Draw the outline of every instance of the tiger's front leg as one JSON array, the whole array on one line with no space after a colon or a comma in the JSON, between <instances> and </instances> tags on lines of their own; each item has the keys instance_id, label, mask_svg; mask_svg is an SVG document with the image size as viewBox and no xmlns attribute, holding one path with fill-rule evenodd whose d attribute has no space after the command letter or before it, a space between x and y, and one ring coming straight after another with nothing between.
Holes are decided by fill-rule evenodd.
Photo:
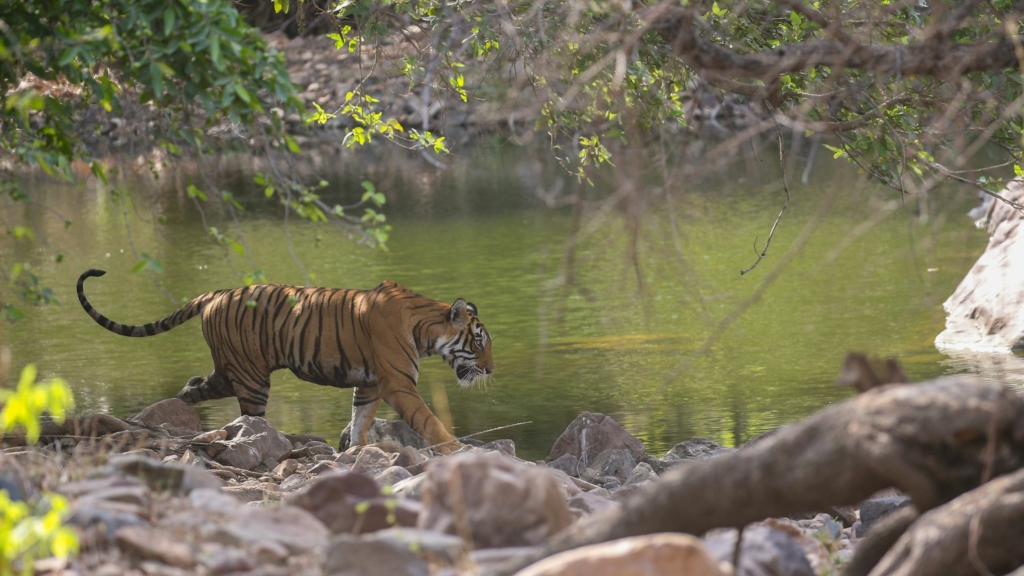
<instances>
[{"instance_id":1,"label":"tiger's front leg","mask_svg":"<svg viewBox=\"0 0 1024 576\"><path fill-rule=\"evenodd\" d=\"M448 454L465 446L447 431L441 421L434 415L418 393L415 388L402 386L388 387L383 381L379 387L383 400L397 412L399 416L427 441L428 445L438 445L433 448L437 453Z\"/></svg>"}]
</instances>

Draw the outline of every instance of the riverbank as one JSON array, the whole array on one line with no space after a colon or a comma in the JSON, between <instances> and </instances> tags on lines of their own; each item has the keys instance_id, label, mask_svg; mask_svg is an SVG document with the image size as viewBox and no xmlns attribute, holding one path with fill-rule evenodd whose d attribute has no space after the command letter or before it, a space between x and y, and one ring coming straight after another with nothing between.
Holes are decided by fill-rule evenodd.
<instances>
[{"instance_id":1,"label":"riverbank","mask_svg":"<svg viewBox=\"0 0 1024 576\"><path fill-rule=\"evenodd\" d=\"M153 575L204 574L488 574L509 559L521 556L575 522L621 505L625 499L658 483L660 476L673 467L736 452L700 437L682 442L660 457L648 454L643 444L606 415L583 413L566 429L545 461L529 462L516 457L513 441L473 442L449 456L437 456L404 422L376 420L369 445L339 452L320 437L282 434L263 418L241 417L220 429L202 432L195 411L177 400L165 400L124 421L103 414L44 425L45 446L12 446L18 439L7 438L0 460L0 482L15 496L30 500L43 491L60 493L70 501L69 523L79 535L81 554L66 561L36 560L37 574ZM859 507L836 509L794 518L777 518L746 527L743 562L760 574L771 564L786 566L785 574L832 574L851 557L865 526L907 500L901 497L888 497ZM717 530L704 535L702 550L723 570L732 559L735 530Z\"/></svg>"}]
</instances>

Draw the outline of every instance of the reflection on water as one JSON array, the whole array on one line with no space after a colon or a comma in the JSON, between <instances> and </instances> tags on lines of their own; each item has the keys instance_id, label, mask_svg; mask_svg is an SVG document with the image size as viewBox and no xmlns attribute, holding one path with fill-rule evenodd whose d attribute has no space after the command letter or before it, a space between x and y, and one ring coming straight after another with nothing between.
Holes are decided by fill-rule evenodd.
<instances>
[{"instance_id":1,"label":"reflection on water","mask_svg":"<svg viewBox=\"0 0 1024 576\"><path fill-rule=\"evenodd\" d=\"M547 210L544 201L572 189L571 180L536 153L486 146L439 176L422 161L324 153L315 176L329 179L328 196L347 198L359 193L361 180L372 179L387 196L393 231L388 252L357 247L326 227L291 221L293 243L315 285L366 288L390 278L446 303L462 296L475 303L494 340L495 382L486 390L459 390L450 369L438 358L423 361L419 390L436 409L447 402L459 435L526 420L533 423L490 435L513 438L524 458L542 458L560 432L581 410L609 413L657 452L696 434L734 445L851 394L832 385L845 352L852 349L899 357L912 379L964 370L996 373L990 367L950 360L931 344L944 322L941 304L982 250L986 239L965 217L973 198L946 192L892 209L892 192L864 182L846 165L820 162L808 185L793 187L793 199L766 258L751 275L737 273L750 265L782 202L777 169L771 162L749 162L712 177L670 184L673 210L659 188L647 193L640 227L631 227L628 205L601 205L614 183L600 181L586 215L605 214L589 227L571 259L565 256L572 224L570 208ZM205 232L180 177L133 181L132 203L124 206L96 186L73 189L32 182L33 192L64 216L37 207L21 208L66 255L59 265L36 248L2 256L33 259L36 268L64 304L32 311L28 321L4 328L16 369L29 361L72 382L80 409L125 416L177 392L191 376L209 373L211 362L197 320L155 338L128 339L103 331L77 306L73 284L86 268L105 268L109 274L86 285L95 308L119 322L146 323L175 310L144 274L130 273L135 261L130 243L163 263L162 288L178 299L240 284L242 273L258 265L272 282L302 283L302 274L289 255L280 211L251 186L244 159L225 158L222 165L236 168L222 182L248 209L241 228L252 260L217 245ZM281 371L274 375L267 417L283 430L336 437L350 416L351 392L307 384ZM731 325L707 354L696 354L719 321L750 296L817 211L827 192L839 188L840 197L805 249L756 304ZM238 415L237 403L230 399L200 405L205 427L218 427ZM210 206L204 216L222 231L236 233L230 215ZM573 285L557 284L571 260ZM129 238L123 207L133 220Z\"/></svg>"}]
</instances>

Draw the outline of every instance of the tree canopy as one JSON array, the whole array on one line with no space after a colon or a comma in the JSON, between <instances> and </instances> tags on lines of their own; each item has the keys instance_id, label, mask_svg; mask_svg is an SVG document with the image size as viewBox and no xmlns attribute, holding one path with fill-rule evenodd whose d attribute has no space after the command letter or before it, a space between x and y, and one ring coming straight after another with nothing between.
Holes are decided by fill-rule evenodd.
<instances>
[{"instance_id":1,"label":"tree canopy","mask_svg":"<svg viewBox=\"0 0 1024 576\"><path fill-rule=\"evenodd\" d=\"M288 211L319 221L332 220L371 244L387 240L385 217L376 211L385 200L369 182L359 204L330 207L316 194L319 186L288 173L286 152L300 150L281 117L306 111L279 53L268 46L259 30L330 36L336 48L359 56L361 77L336 108L313 101L306 125L342 124L348 147L388 141L416 150L443 168L435 156L452 148L448 130L530 130L545 134L562 167L585 183L629 148L650 147L666 181L729 161L747 141L765 141L810 138L907 197L922 195L949 180L997 197L1005 178L1021 174L1024 49L1020 36L1021 1L721 0L558 0L455 2L388 0L268 0L237 6L223 0L121 0L13 1L0 6L0 147L8 173L30 167L71 180L76 159L88 163L94 175L106 181L106 169L92 156L106 113L140 125L153 145L173 155L207 153L216 148L209 136L217 126L229 125L243 145L271 155L272 170L256 179ZM22 263L4 263L5 280L24 299L40 303L51 297ZM385 83L397 95L418 102L419 113L400 124L393 103L368 89ZM197 203L209 199L237 206L229 197L190 183L188 193ZM31 201L31 196L7 178L0 185L10 201ZM20 222L4 223L15 242L34 233ZM489 122L471 121L457 111L487 109ZM242 247L212 228L211 237L231 249ZM997 160L979 164L981 150ZM11 316L13 298L0 298ZM636 186L623 197L645 193Z\"/></svg>"}]
</instances>

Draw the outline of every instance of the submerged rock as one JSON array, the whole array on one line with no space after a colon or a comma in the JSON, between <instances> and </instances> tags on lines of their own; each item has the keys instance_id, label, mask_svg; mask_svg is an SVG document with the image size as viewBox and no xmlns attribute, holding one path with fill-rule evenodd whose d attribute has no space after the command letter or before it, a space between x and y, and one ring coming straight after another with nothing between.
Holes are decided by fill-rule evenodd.
<instances>
[{"instance_id":1,"label":"submerged rock","mask_svg":"<svg viewBox=\"0 0 1024 576\"><path fill-rule=\"evenodd\" d=\"M870 528L889 515L904 507L912 505L910 498L902 495L895 495L869 499L860 503L860 523L858 527L856 535L860 537L864 536Z\"/></svg>"},{"instance_id":2,"label":"submerged rock","mask_svg":"<svg viewBox=\"0 0 1024 576\"><path fill-rule=\"evenodd\" d=\"M990 238L986 249L943 306L947 313L946 328L934 339L938 348L1004 351L1024 349L1024 215L1002 201L993 201L989 207L985 221ZM1001 194L1005 198L1017 201L1024 199L1024 182L1019 178L1010 182Z\"/></svg>"},{"instance_id":3,"label":"submerged rock","mask_svg":"<svg viewBox=\"0 0 1024 576\"><path fill-rule=\"evenodd\" d=\"M725 447L712 440L701 437L695 437L688 440L678 443L664 455L659 459L665 464L670 466L682 461L689 460L702 460L734 452L737 449Z\"/></svg>"},{"instance_id":4,"label":"submerged rock","mask_svg":"<svg viewBox=\"0 0 1024 576\"><path fill-rule=\"evenodd\" d=\"M429 466L422 497L424 508L418 523L418 527L453 534L464 535L459 526L468 527L474 546L482 548L538 544L568 525L572 519L564 499L564 489L546 469L524 464L493 452L458 454L440 459Z\"/></svg>"}]
</instances>

